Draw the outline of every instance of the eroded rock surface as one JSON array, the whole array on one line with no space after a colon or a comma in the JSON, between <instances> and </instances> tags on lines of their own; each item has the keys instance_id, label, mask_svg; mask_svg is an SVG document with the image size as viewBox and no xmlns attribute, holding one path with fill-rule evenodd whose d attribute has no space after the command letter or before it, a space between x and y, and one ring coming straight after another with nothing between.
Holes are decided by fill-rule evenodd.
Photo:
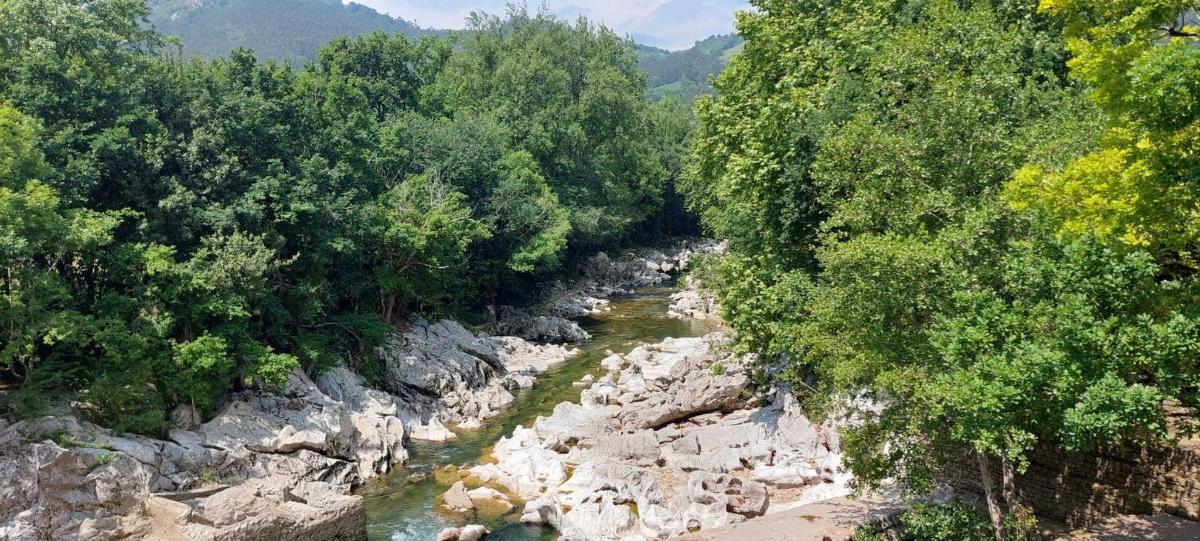
<instances>
[{"instance_id":1,"label":"eroded rock surface","mask_svg":"<svg viewBox=\"0 0 1200 541\"><path fill-rule=\"evenodd\" d=\"M840 448L833 428L808 422L792 396L778 392L769 405L756 407L748 391L747 360L728 354L724 336L718 333L699 338L673 339L637 348L604 364L612 370L582 392L581 403L560 403L550 416L539 418L530 428L520 427L494 446L493 462L476 466L469 471L480 482L500 486L526 500L523 522L547 524L558 529L563 539L665 539L699 529L715 528L803 502L809 492L822 499L846 493L849 476L841 469ZM786 498L776 503L771 491L786 491Z\"/></svg>"},{"instance_id":2,"label":"eroded rock surface","mask_svg":"<svg viewBox=\"0 0 1200 541\"><path fill-rule=\"evenodd\" d=\"M607 310L608 297L631 294L638 288L667 282L673 275L687 270L694 257L699 254L724 252L724 244L702 239L679 240L672 246L661 249L644 249L614 258L603 252L590 257L581 268L582 278L571 287L559 292L543 309L548 315L566 318L579 318Z\"/></svg>"},{"instance_id":3,"label":"eroded rock surface","mask_svg":"<svg viewBox=\"0 0 1200 541\"><path fill-rule=\"evenodd\" d=\"M13 540L70 539L98 540L136 538L203 540L232 539L275 539L292 535L314 540L355 538L366 534L361 497L345 495L345 479L356 476L351 462L325 457L305 448L282 454L253 451L247 445L231 449L205 447L201 434L179 431L172 441L159 441L130 435L116 436L103 429L65 416L15 423L0 434L0 474L7 480L0 494L0 538ZM181 485L198 485L196 490L175 491ZM286 439L285 447L308 436ZM219 430L229 427L227 417ZM264 472L264 477L243 477ZM237 482L234 487L217 482ZM331 479L319 479L333 471Z\"/></svg>"},{"instance_id":4,"label":"eroded rock surface","mask_svg":"<svg viewBox=\"0 0 1200 541\"><path fill-rule=\"evenodd\" d=\"M494 337L474 334L457 322L446 320L433 322L414 317L404 333L387 342L380 350L386 371L384 387L402 400L404 407L401 416L412 439L443 441L456 437L445 425L469 429L480 427L482 421L495 416L515 400L512 391L532 386L538 374L579 354L577 349L551 344L539 345L518 337Z\"/></svg>"},{"instance_id":5,"label":"eroded rock surface","mask_svg":"<svg viewBox=\"0 0 1200 541\"><path fill-rule=\"evenodd\" d=\"M601 254L586 263L583 282L510 331L513 337L480 336L454 322L416 319L380 349L384 367L382 391L367 389L361 377L343 366L326 371L313 381L300 372L292 375L282 392L246 391L227 397L215 418L202 424L196 411L182 406L171 414L176 426L164 441L119 434L67 417L50 417L11 424L0 422L0 539L108 539L152 537L159 539L351 539L366 535L361 497L345 495L350 488L405 461L404 439L448 440L456 436L446 425L470 429L513 402L515 390L533 385L538 374L578 353L566 346L533 344L529 341L576 342L589 339L577 324L564 319L605 311L609 296L664 281L706 247L686 242L668 253L649 251L615 260ZM496 448L498 463L479 467L477 473L528 501L525 518L556 525L567 539L684 531L688 525L673 515L687 508L686 475L674 485L655 477L671 457L667 448L689 450L662 435L674 425L697 425L701 414L718 415L742 406L747 379L738 363L718 375L708 368L717 353L700 341L665 342L612 360L613 374L587 382L583 404L564 404L529 429L522 428ZM512 505L501 491L477 487L457 503L499 509ZM479 539L487 532L478 527L455 528L452 539ZM722 521L714 509L704 517L705 523Z\"/></svg>"},{"instance_id":6,"label":"eroded rock surface","mask_svg":"<svg viewBox=\"0 0 1200 541\"><path fill-rule=\"evenodd\" d=\"M516 313L500 320L492 326L492 331L499 335L512 336L539 343L578 343L590 340L591 336L576 322L557 315L533 315L526 313Z\"/></svg>"},{"instance_id":7,"label":"eroded rock surface","mask_svg":"<svg viewBox=\"0 0 1200 541\"><path fill-rule=\"evenodd\" d=\"M720 321L720 309L718 301L714 293L705 289L700 281L690 274L683 279L683 289L671 295L671 302L668 313L670 316L683 319L693 319L705 321Z\"/></svg>"}]
</instances>

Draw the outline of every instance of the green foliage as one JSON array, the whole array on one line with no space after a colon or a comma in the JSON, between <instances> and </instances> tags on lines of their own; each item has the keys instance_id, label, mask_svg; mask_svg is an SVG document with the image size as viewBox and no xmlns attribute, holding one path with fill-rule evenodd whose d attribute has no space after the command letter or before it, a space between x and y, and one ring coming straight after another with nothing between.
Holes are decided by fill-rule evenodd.
<instances>
[{"instance_id":1,"label":"green foliage","mask_svg":"<svg viewBox=\"0 0 1200 541\"><path fill-rule=\"evenodd\" d=\"M1195 269L1197 265L1195 240L1200 231L1196 210L1200 202L1197 187L1200 171L1195 154L1200 145L1200 47L1200 37L1195 26L1188 26L1185 14L1200 7L1194 0L1158 0L1143 2L1115 2L1088 0L1043 0L1041 10L1064 20L1072 74L1092 89L1091 98L1108 123L1099 148L1084 154L1066 166L1051 167L1033 163L1021 169L1009 187L1009 197L1016 208L1032 208L1045 212L1064 235L1096 234L1125 248L1145 248Z\"/></svg>"},{"instance_id":2,"label":"green foliage","mask_svg":"<svg viewBox=\"0 0 1200 541\"><path fill-rule=\"evenodd\" d=\"M745 46L715 83L719 96L698 102L699 129L680 185L707 229L730 241L731 253L717 274L724 319L736 329L740 348L792 361L783 377L804 382L814 404L867 390L885 406L877 418L844 435L847 461L865 483L899 476L914 490L928 489L941 468L974 453L1020 469L1036 444L1084 450L1100 444L1160 441L1168 437L1162 404L1170 399L1193 403L1200 384L1197 279L1179 259L1131 243L1113 247L1111 230L1092 224L1073 229L1039 197L1014 197L1031 169L1070 168L1071 157L1093 152L1109 107L1126 108L1110 117L1173 136L1172 175L1194 179L1195 160L1185 139L1193 49L1129 38L1131 16L1149 16L1132 3L1050 2L1040 10L1035 0L794 2L762 0L738 19ZM1144 65L1128 58L1128 86L1156 90L1134 100L1109 78L1082 74L1081 54L1113 48L1173 56L1173 62ZM1157 202L1142 210L1122 207L1137 224L1184 224L1195 209ZM1097 190L1118 185L1119 174L1098 171L1084 184ZM1066 22L1045 11L1081 13ZM1076 199L1062 199L1064 207L1081 208ZM1190 188L1170 192L1186 198Z\"/></svg>"},{"instance_id":3,"label":"green foliage","mask_svg":"<svg viewBox=\"0 0 1200 541\"><path fill-rule=\"evenodd\" d=\"M905 539L935 541L989 541L993 538L991 525L987 517L977 508L965 503L956 501L942 506L923 504L916 504L904 513L901 519Z\"/></svg>"},{"instance_id":4,"label":"green foliage","mask_svg":"<svg viewBox=\"0 0 1200 541\"><path fill-rule=\"evenodd\" d=\"M976 506L956 499L941 505L918 503L906 510L901 516L902 539L906 541L990 541L995 539L991 523L986 515ZM1040 538L1036 529L1036 523L1032 522L1026 511L1020 513L1005 515L1003 525L1006 539L1014 541L1030 541Z\"/></svg>"},{"instance_id":5,"label":"green foliage","mask_svg":"<svg viewBox=\"0 0 1200 541\"><path fill-rule=\"evenodd\" d=\"M856 528L849 541L889 541L888 535L869 525L864 525Z\"/></svg>"},{"instance_id":6,"label":"green foliage","mask_svg":"<svg viewBox=\"0 0 1200 541\"><path fill-rule=\"evenodd\" d=\"M494 222L493 229L498 236L516 245L502 252L511 254L507 263L508 268L517 272L530 272L539 268L554 268L560 263L559 258L566 246L571 227L567 211L561 207L558 198L540 174L536 164L528 153L521 152L507 155L499 164L503 176L488 201L488 215Z\"/></svg>"},{"instance_id":7,"label":"green foliage","mask_svg":"<svg viewBox=\"0 0 1200 541\"><path fill-rule=\"evenodd\" d=\"M34 146L37 130L32 119L26 117L16 110L8 106L0 105L0 185L12 189L21 188L24 181L43 177L48 171L41 154Z\"/></svg>"},{"instance_id":8,"label":"green foliage","mask_svg":"<svg viewBox=\"0 0 1200 541\"><path fill-rule=\"evenodd\" d=\"M574 24L514 9L506 19L479 16L474 29L450 39L430 37L418 41L379 32L331 41L301 69L260 60L244 48L213 60L184 60L146 25L147 7L139 0L0 0L0 232L0 378L18 384L32 409L45 397L74 397L95 421L124 430L159 434L166 426L166 411L185 403L210 414L227 392L249 388L281 388L297 368L313 372L346 362L377 379L376 349L411 313L467 311L536 294L530 284L555 277L591 247L628 240L662 205L690 128L686 109L652 106L631 43L584 21ZM155 20L165 9L195 23L212 13L242 12L250 23L265 12L261 2L183 4L158 2ZM366 9L323 1L305 17L333 12L359 17ZM331 15L328 29L346 22Z\"/></svg>"},{"instance_id":9,"label":"green foliage","mask_svg":"<svg viewBox=\"0 0 1200 541\"><path fill-rule=\"evenodd\" d=\"M164 433L170 428L166 413L166 406L163 402L160 393L143 378L150 375L140 370L136 372L111 371L102 375L88 386L80 395L84 402L84 412L88 414L92 421L111 428L118 433L128 432L155 435Z\"/></svg>"},{"instance_id":10,"label":"green foliage","mask_svg":"<svg viewBox=\"0 0 1200 541\"><path fill-rule=\"evenodd\" d=\"M467 261L467 250L471 243L488 235L488 229L471 217L471 211L465 204L466 196L424 174L410 177L382 195L370 212L376 221L372 236L378 240L376 276L385 298L382 317L385 322L392 322L398 298L431 305L445 304L454 301L450 297L458 288L453 287Z\"/></svg>"},{"instance_id":11,"label":"green foliage","mask_svg":"<svg viewBox=\"0 0 1200 541\"><path fill-rule=\"evenodd\" d=\"M649 96L658 100L672 97L691 104L698 96L710 94L714 91L708 81L710 77L718 75L728 64L731 58L741 47L743 40L736 35L716 35L696 42L694 46L688 49L674 52L646 46L638 46L638 64L646 72Z\"/></svg>"},{"instance_id":12,"label":"green foliage","mask_svg":"<svg viewBox=\"0 0 1200 541\"><path fill-rule=\"evenodd\" d=\"M228 343L222 338L206 335L184 344L175 345L172 359L177 375L171 379L172 384L179 388L173 394L187 399L203 411L211 411L214 399L222 392L229 387L234 375L235 363L229 351Z\"/></svg>"},{"instance_id":13,"label":"green foliage","mask_svg":"<svg viewBox=\"0 0 1200 541\"><path fill-rule=\"evenodd\" d=\"M450 59L434 90L444 108L493 118L505 129L508 146L528 152L570 216L572 244L587 249L618 241L636 224L647 218L660 204L666 177L654 142L655 126L650 120L650 106L644 97L645 82L631 44L606 29L583 20L571 25L542 12L532 17L522 9L511 9L507 20L476 13L469 21L469 30L459 42L460 52Z\"/></svg>"}]
</instances>

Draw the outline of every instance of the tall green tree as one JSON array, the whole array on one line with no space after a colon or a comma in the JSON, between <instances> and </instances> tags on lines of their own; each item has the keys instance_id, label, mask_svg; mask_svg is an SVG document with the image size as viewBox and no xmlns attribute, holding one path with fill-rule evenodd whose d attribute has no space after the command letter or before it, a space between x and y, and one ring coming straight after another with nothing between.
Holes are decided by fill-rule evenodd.
<instances>
[{"instance_id":1,"label":"tall green tree","mask_svg":"<svg viewBox=\"0 0 1200 541\"><path fill-rule=\"evenodd\" d=\"M507 131L510 146L528 152L539 165L540 171L569 212L573 242L587 248L619 240L634 225L648 217L659 204L666 179L651 140L653 133L643 74L638 68L634 46L609 30L582 19L571 25L543 12L531 16L522 8L511 8L506 19L476 13L468 21L469 30L460 41L461 51L451 58L440 78L435 92L447 109L491 114Z\"/></svg>"},{"instance_id":2,"label":"tall green tree","mask_svg":"<svg viewBox=\"0 0 1200 541\"><path fill-rule=\"evenodd\" d=\"M1165 279L1164 268L1145 252L1112 250L1091 234L1062 239L1040 213L1018 212L1002 196L1015 170L1032 161L1050 170L1092 150L1101 125L1082 85L1068 78L1068 50L1060 20L1042 13L1034 0L977 2L872 0L839 3L760 1L738 20L745 47L715 84L719 96L698 103L699 127L682 186L707 229L731 241L731 255L719 271L722 304L743 348L791 360L785 375L810 390L814 407L850 394L869 393L884 407L870 422L846 435L847 461L863 482L899 477L915 490L929 489L942 467L970 456L980 470L998 539L1004 537L1003 506L1015 511L1013 475L1037 444L1080 450L1106 442L1146 442L1167 437L1162 405L1168 399L1195 400L1198 368L1189 358L1200 344L1194 279ZM990 487L991 473L999 471L1005 486Z\"/></svg>"}]
</instances>

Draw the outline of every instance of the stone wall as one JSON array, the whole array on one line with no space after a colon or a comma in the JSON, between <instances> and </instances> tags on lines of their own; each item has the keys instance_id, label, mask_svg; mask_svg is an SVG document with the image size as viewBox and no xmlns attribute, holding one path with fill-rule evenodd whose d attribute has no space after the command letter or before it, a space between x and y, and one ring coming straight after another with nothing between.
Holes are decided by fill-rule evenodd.
<instances>
[{"instance_id":1,"label":"stone wall","mask_svg":"<svg viewBox=\"0 0 1200 541\"><path fill-rule=\"evenodd\" d=\"M1022 502L1032 507L1039 516L1062 522L1073 527L1085 526L1107 517L1119 514L1167 513L1193 520L1200 520L1200 444L1193 442L1176 448L1130 449L1108 449L1087 454L1062 451L1043 446L1031 453L1029 467L1025 473L1017 476L1016 483ZM951 483L958 487L976 492L980 491L976 470L967 470L971 472Z\"/></svg>"}]
</instances>

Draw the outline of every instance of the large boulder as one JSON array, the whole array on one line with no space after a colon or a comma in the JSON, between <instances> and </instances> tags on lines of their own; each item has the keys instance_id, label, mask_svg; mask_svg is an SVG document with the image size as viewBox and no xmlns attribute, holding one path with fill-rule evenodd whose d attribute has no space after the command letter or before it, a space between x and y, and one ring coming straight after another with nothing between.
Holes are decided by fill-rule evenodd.
<instances>
[{"instance_id":1,"label":"large boulder","mask_svg":"<svg viewBox=\"0 0 1200 541\"><path fill-rule=\"evenodd\" d=\"M390 339L378 349L385 366L384 386L388 391L402 395L416 390L431 396L441 396L462 388L473 389L483 387L497 372L501 365L496 344L489 339L476 336L456 322L445 320L430 322L420 318L413 318L408 323L408 329L402 334Z\"/></svg>"},{"instance_id":2,"label":"large boulder","mask_svg":"<svg viewBox=\"0 0 1200 541\"><path fill-rule=\"evenodd\" d=\"M155 536L163 539L223 540L236 539L259 540L289 538L324 540L356 539L366 537L365 516L361 497L345 495L339 487L327 483L297 480L284 476L250 479L241 484L211 493L205 492L194 496L180 495L171 498L153 497L148 504L153 521Z\"/></svg>"},{"instance_id":3,"label":"large boulder","mask_svg":"<svg viewBox=\"0 0 1200 541\"><path fill-rule=\"evenodd\" d=\"M693 280L688 280L689 285L685 290L672 294L670 298L671 302L668 313L670 316L682 319L694 319L704 321L720 321L720 308L716 296L709 292L700 290Z\"/></svg>"},{"instance_id":4,"label":"large boulder","mask_svg":"<svg viewBox=\"0 0 1200 541\"><path fill-rule=\"evenodd\" d=\"M281 394L250 390L233 397L213 419L198 428L196 432L204 448L226 452L226 459L215 473L224 478L242 479L275 475L290 475L298 479L328 481L348 489L367 478L388 471L392 465L403 461L407 455L403 448L404 428L393 399L381 393L364 389L360 378L343 368L335 368L319 377L328 395L301 372L293 373ZM184 431L174 431L173 439L187 437Z\"/></svg>"},{"instance_id":5,"label":"large boulder","mask_svg":"<svg viewBox=\"0 0 1200 541\"><path fill-rule=\"evenodd\" d=\"M497 347L498 354L506 375L510 377L515 374L522 374L537 376L549 369L559 365L579 354L580 350L554 344L535 344L523 338L505 336L491 338Z\"/></svg>"},{"instance_id":6,"label":"large boulder","mask_svg":"<svg viewBox=\"0 0 1200 541\"><path fill-rule=\"evenodd\" d=\"M601 252L589 258L582 267L582 274L585 279L592 281L599 293L628 292L635 288L658 284L670 279L670 275L660 271L663 262L653 262L641 257L633 257L614 260L608 254Z\"/></svg>"},{"instance_id":7,"label":"large boulder","mask_svg":"<svg viewBox=\"0 0 1200 541\"><path fill-rule=\"evenodd\" d=\"M810 423L791 394L778 393L770 406L756 407L759 399L749 396L748 359L728 354L721 333L700 338L671 339L611 357L606 363L613 371L594 381L581 394L580 404L561 402L548 417L539 417L530 428L519 427L494 447L493 462L471 468L477 481L503 486L527 501L521 521L555 526L565 539L666 539L697 529L715 528L764 514L771 504L771 487L802 487L815 498L845 495L849 479L841 467L835 427Z\"/></svg>"},{"instance_id":8,"label":"large boulder","mask_svg":"<svg viewBox=\"0 0 1200 541\"><path fill-rule=\"evenodd\" d=\"M541 524L548 525L557 529L561 527L561 520L563 513L563 507L556 495L551 494L528 501L524 508L520 519L521 523L528 524Z\"/></svg>"},{"instance_id":9,"label":"large boulder","mask_svg":"<svg viewBox=\"0 0 1200 541\"><path fill-rule=\"evenodd\" d=\"M554 445L540 439L535 431L518 425L510 438L502 438L495 444L493 453L496 463L482 464L474 467L470 470L471 474L483 482L496 484L502 486L522 499L529 500L539 497L550 487L558 486L568 478L568 468L564 456L554 449Z\"/></svg>"},{"instance_id":10,"label":"large boulder","mask_svg":"<svg viewBox=\"0 0 1200 541\"><path fill-rule=\"evenodd\" d=\"M436 541L479 541L488 535L488 531L484 526L478 525L470 525L459 528L453 527L444 529L436 538Z\"/></svg>"},{"instance_id":11,"label":"large boulder","mask_svg":"<svg viewBox=\"0 0 1200 541\"><path fill-rule=\"evenodd\" d=\"M587 541L611 539L626 539L637 532L637 518L633 511L632 506L627 504L617 504L604 495L598 495L573 507L561 517L559 528L561 541Z\"/></svg>"},{"instance_id":12,"label":"large boulder","mask_svg":"<svg viewBox=\"0 0 1200 541\"><path fill-rule=\"evenodd\" d=\"M462 481L458 481L449 488L443 495L443 505L453 511L458 512L466 512L474 509L474 504Z\"/></svg>"},{"instance_id":13,"label":"large boulder","mask_svg":"<svg viewBox=\"0 0 1200 541\"><path fill-rule=\"evenodd\" d=\"M17 423L0 432L0 486L0 538L13 540L58 539L102 540L141 536L147 533L149 526L144 504L158 476L155 470L132 455L116 451L97 441L94 435L103 433L102 429L68 418L45 418Z\"/></svg>"},{"instance_id":14,"label":"large boulder","mask_svg":"<svg viewBox=\"0 0 1200 541\"><path fill-rule=\"evenodd\" d=\"M404 429L395 404L388 395L364 389L360 378L342 367L321 375L321 389L300 372L293 374L280 394L252 390L232 395L212 420L191 430L175 427L163 441L118 434L68 417L44 418L12 425L0 430L0 475L9 481L0 488L0 539L108 539L141 537L149 527L158 535L165 528L176 537L194 539L273 539L291 535L313 540L360 537L365 526L361 498L344 496L350 487L404 459ZM231 489L215 482L234 483Z\"/></svg>"},{"instance_id":15,"label":"large boulder","mask_svg":"<svg viewBox=\"0 0 1200 541\"><path fill-rule=\"evenodd\" d=\"M518 313L497 322L493 325L493 330L497 335L513 336L534 342L547 343L577 343L589 340L591 336L576 322L557 316L536 316L522 313Z\"/></svg>"},{"instance_id":16,"label":"large boulder","mask_svg":"<svg viewBox=\"0 0 1200 541\"><path fill-rule=\"evenodd\" d=\"M399 409L393 397L377 390L367 389L361 377L344 366L338 366L321 373L316 380L316 386L331 399L343 403L349 409L351 422L357 432L351 446L363 478L387 472L392 465L401 463L408 458L403 443L405 432L404 424L399 416Z\"/></svg>"},{"instance_id":17,"label":"large boulder","mask_svg":"<svg viewBox=\"0 0 1200 541\"><path fill-rule=\"evenodd\" d=\"M718 357L713 350L715 344L724 338L714 333L704 338L669 339L657 345L639 347L625 357L631 366L622 372L617 386L625 391L617 398L623 406L621 420L627 429L659 428L667 424L701 414L720 411L731 411L744 405L744 394L750 383L743 360L735 357Z\"/></svg>"}]
</instances>

